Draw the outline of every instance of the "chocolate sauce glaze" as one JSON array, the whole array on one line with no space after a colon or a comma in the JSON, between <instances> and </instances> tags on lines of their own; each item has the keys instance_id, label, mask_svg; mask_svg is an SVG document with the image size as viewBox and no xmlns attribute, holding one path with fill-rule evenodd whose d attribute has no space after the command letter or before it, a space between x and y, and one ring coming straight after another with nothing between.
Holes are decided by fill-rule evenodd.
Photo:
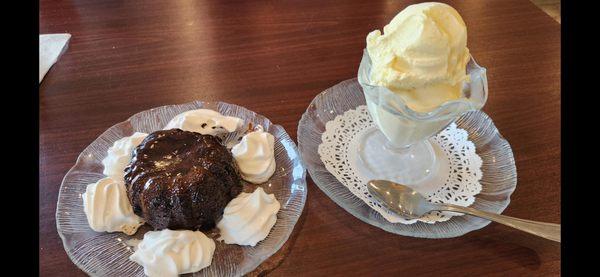
<instances>
[{"instance_id":1,"label":"chocolate sauce glaze","mask_svg":"<svg viewBox=\"0 0 600 277\"><path fill-rule=\"evenodd\" d=\"M133 207L134 213L143 218L157 230L168 228L173 229L206 230L215 227L215 221L220 218L226 205L241 192L242 187L238 170L232 155L218 137L176 129L156 131L148 135L139 146L135 148L131 162L125 169L125 182L129 200Z\"/></svg>"}]
</instances>

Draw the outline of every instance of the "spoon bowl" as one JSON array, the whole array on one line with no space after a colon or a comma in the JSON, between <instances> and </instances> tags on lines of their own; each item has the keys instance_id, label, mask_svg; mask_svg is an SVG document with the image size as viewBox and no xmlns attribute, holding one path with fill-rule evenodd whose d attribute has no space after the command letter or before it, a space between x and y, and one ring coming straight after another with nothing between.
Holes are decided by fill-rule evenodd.
<instances>
[{"instance_id":1,"label":"spoon bowl","mask_svg":"<svg viewBox=\"0 0 600 277\"><path fill-rule=\"evenodd\" d=\"M435 209L434 205L428 201L418 192L407 186L384 180L372 180L368 182L368 190L371 194L382 202L387 208L408 219L416 219L421 217L428 212Z\"/></svg>"}]
</instances>

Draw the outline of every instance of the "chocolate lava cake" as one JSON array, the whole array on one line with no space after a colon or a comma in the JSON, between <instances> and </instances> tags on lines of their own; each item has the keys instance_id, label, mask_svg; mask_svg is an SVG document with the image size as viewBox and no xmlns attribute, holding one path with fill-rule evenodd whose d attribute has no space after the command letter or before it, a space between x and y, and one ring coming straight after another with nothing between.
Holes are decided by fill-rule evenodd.
<instances>
[{"instance_id":1,"label":"chocolate lava cake","mask_svg":"<svg viewBox=\"0 0 600 277\"><path fill-rule=\"evenodd\" d=\"M220 218L226 205L242 191L238 170L232 155L217 137L176 129L152 132L144 140L134 151L132 159L125 171L125 181L129 200L132 205L134 213L143 218L157 230L168 228L173 229L206 230L213 228L216 220Z\"/></svg>"}]
</instances>

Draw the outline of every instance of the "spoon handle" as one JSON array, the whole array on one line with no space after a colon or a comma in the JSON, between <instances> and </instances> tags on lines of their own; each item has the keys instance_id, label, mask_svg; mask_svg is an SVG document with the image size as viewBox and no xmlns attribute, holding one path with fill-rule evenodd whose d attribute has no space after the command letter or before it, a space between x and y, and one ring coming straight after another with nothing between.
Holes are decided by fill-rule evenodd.
<instances>
[{"instance_id":1,"label":"spoon handle","mask_svg":"<svg viewBox=\"0 0 600 277\"><path fill-rule=\"evenodd\" d=\"M487 212L471 208L447 204L437 205L437 210L456 212L463 213L486 219L512 227L528 233L542 237L553 241L560 242L561 240L561 228L560 224L548 223L534 221L521 219L497 214Z\"/></svg>"}]
</instances>

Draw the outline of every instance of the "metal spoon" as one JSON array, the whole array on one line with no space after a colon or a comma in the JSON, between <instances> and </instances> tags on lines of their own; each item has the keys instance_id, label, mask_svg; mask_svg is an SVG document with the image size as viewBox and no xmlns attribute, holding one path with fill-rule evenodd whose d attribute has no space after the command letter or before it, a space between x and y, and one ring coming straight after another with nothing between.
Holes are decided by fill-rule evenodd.
<instances>
[{"instance_id":1,"label":"metal spoon","mask_svg":"<svg viewBox=\"0 0 600 277\"><path fill-rule=\"evenodd\" d=\"M561 226L557 224L532 221L491 213L471 208L448 204L437 204L427 201L421 194L407 186L384 180L372 180L368 182L368 189L371 194L382 202L387 208L400 215L410 219L416 219L431 211L446 211L457 212L471 215L497 222L553 241L560 242L561 238Z\"/></svg>"}]
</instances>

